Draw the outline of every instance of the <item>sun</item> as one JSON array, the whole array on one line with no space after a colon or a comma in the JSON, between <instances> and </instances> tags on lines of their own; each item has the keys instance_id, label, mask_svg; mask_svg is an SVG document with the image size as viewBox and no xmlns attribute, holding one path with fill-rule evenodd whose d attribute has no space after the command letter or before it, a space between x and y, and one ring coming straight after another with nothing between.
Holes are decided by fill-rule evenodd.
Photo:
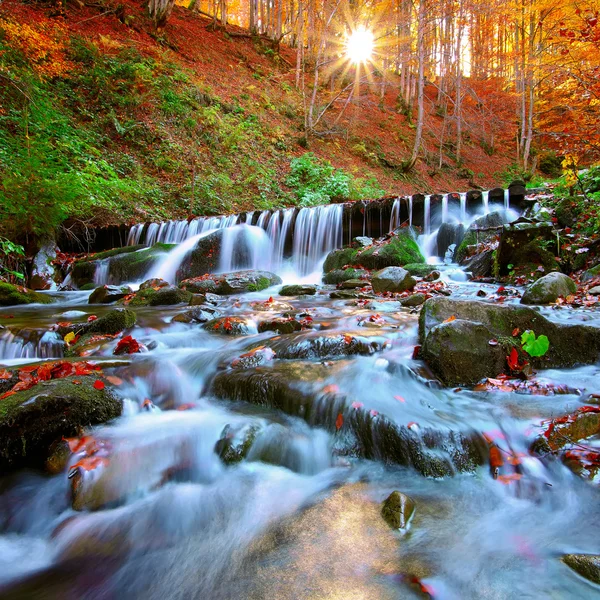
<instances>
[{"instance_id":1,"label":"sun","mask_svg":"<svg viewBox=\"0 0 600 600\"><path fill-rule=\"evenodd\" d=\"M374 37L371 32L363 28L354 31L348 38L346 46L347 57L354 63L363 63L369 60L372 55L374 47Z\"/></svg>"}]
</instances>

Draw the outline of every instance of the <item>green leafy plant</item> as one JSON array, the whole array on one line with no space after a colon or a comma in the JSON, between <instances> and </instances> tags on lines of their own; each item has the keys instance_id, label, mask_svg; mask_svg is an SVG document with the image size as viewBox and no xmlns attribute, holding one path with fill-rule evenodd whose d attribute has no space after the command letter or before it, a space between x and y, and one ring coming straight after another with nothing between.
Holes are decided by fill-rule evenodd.
<instances>
[{"instance_id":1,"label":"green leafy plant","mask_svg":"<svg viewBox=\"0 0 600 600\"><path fill-rule=\"evenodd\" d=\"M19 281L23 281L25 277L21 271L24 269L23 258L24 260L24 250L23 246L14 243L4 237L0 237L0 273L12 283Z\"/></svg>"},{"instance_id":2,"label":"green leafy plant","mask_svg":"<svg viewBox=\"0 0 600 600\"><path fill-rule=\"evenodd\" d=\"M533 357L538 357L543 356L549 351L549 341L546 335L541 335L536 338L535 332L528 330L522 333L521 340L523 350L529 355Z\"/></svg>"}]
</instances>

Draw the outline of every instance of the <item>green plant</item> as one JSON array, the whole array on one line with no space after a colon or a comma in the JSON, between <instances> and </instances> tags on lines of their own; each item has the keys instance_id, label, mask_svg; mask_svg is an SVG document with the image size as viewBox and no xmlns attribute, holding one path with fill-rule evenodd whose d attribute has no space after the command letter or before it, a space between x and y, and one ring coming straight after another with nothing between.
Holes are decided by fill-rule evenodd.
<instances>
[{"instance_id":1,"label":"green plant","mask_svg":"<svg viewBox=\"0 0 600 600\"><path fill-rule=\"evenodd\" d=\"M4 237L0 237L0 273L12 283L19 281L23 281L25 277L23 273L24 269L24 250L23 246L14 243Z\"/></svg>"},{"instance_id":2,"label":"green plant","mask_svg":"<svg viewBox=\"0 0 600 600\"><path fill-rule=\"evenodd\" d=\"M522 349L529 355L533 357L538 357L543 356L549 351L549 341L546 335L541 335L536 338L535 332L528 330L523 332L521 338Z\"/></svg>"}]
</instances>

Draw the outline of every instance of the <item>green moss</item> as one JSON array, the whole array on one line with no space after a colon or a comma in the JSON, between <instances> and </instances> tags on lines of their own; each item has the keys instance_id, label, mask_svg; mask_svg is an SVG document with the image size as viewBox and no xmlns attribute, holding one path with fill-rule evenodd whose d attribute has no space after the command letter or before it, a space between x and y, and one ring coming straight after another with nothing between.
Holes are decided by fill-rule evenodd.
<instances>
[{"instance_id":1,"label":"green moss","mask_svg":"<svg viewBox=\"0 0 600 600\"><path fill-rule=\"evenodd\" d=\"M123 254L134 252L146 247L143 245L135 245L119 248L115 248L111 250L106 251L94 254L81 260L80 262L92 262L104 259Z\"/></svg>"},{"instance_id":2,"label":"green moss","mask_svg":"<svg viewBox=\"0 0 600 600\"><path fill-rule=\"evenodd\" d=\"M478 244L478 237L476 232L472 230L467 230L463 239L457 249L455 255L455 260L459 263L467 257L468 251L468 246L472 246Z\"/></svg>"},{"instance_id":3,"label":"green moss","mask_svg":"<svg viewBox=\"0 0 600 600\"><path fill-rule=\"evenodd\" d=\"M370 269L379 269L391 266L403 266L407 264L424 264L425 260L416 241L409 232L401 232L397 235L393 236L390 241L380 246L370 248L360 253L354 262Z\"/></svg>"},{"instance_id":4,"label":"green moss","mask_svg":"<svg viewBox=\"0 0 600 600\"><path fill-rule=\"evenodd\" d=\"M134 297L130 302L130 306L158 306L173 305L183 303L189 303L192 298L192 293L175 287L167 287L157 290L152 288L148 288L138 291Z\"/></svg>"},{"instance_id":5,"label":"green moss","mask_svg":"<svg viewBox=\"0 0 600 600\"><path fill-rule=\"evenodd\" d=\"M0 402L0 470L4 472L10 469L28 466L35 467L43 465L48 453L48 449L54 440L79 434L81 428L108 421L120 415L122 410L122 403L109 388L98 390L93 387L95 376L75 378L82 383L74 386L72 377L40 383L32 388L15 394Z\"/></svg>"},{"instance_id":6,"label":"green moss","mask_svg":"<svg viewBox=\"0 0 600 600\"><path fill-rule=\"evenodd\" d=\"M431 265L415 263L412 263L404 265L404 269L408 271L411 275L419 277L424 277L436 270L436 267Z\"/></svg>"},{"instance_id":7,"label":"green moss","mask_svg":"<svg viewBox=\"0 0 600 600\"><path fill-rule=\"evenodd\" d=\"M88 283L87 283L79 287L80 290L85 291L92 291L96 289L96 284L92 282Z\"/></svg>"},{"instance_id":8,"label":"green moss","mask_svg":"<svg viewBox=\"0 0 600 600\"><path fill-rule=\"evenodd\" d=\"M336 285L342 282L354 279L360 279L369 273L366 270L362 269L349 268L344 270L336 269L327 273L323 277L323 283Z\"/></svg>"},{"instance_id":9,"label":"green moss","mask_svg":"<svg viewBox=\"0 0 600 600\"><path fill-rule=\"evenodd\" d=\"M116 309L112 310L102 317L92 322L85 328L84 333L89 334L109 334L113 335L130 328L135 325L137 319L135 311L127 309Z\"/></svg>"},{"instance_id":10,"label":"green moss","mask_svg":"<svg viewBox=\"0 0 600 600\"><path fill-rule=\"evenodd\" d=\"M268 278L264 277L260 277L257 282L248 286L248 290L251 292L261 291L269 287L270 285L270 281Z\"/></svg>"},{"instance_id":11,"label":"green moss","mask_svg":"<svg viewBox=\"0 0 600 600\"><path fill-rule=\"evenodd\" d=\"M43 294L41 294L25 288L20 288L11 284L3 282L0 282L0 306L10 306L30 304L34 303L45 304L49 304L53 302L53 299Z\"/></svg>"},{"instance_id":12,"label":"green moss","mask_svg":"<svg viewBox=\"0 0 600 600\"><path fill-rule=\"evenodd\" d=\"M348 247L330 252L326 258L323 268L324 272L328 273L329 272L338 269L342 269L344 266L352 264L356 259L359 253L357 249Z\"/></svg>"}]
</instances>

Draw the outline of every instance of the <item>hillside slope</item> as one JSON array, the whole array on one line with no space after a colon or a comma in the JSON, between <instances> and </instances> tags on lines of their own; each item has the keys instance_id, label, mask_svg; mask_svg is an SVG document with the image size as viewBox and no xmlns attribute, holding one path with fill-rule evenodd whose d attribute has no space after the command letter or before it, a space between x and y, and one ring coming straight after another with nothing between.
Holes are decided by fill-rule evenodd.
<instances>
[{"instance_id":1,"label":"hillside slope","mask_svg":"<svg viewBox=\"0 0 600 600\"><path fill-rule=\"evenodd\" d=\"M323 201L323 195L303 188L308 181L332 180L325 199L354 199L388 194L459 191L474 185L489 187L499 183L499 174L512 162L507 152L490 155L468 138L461 166L452 161L451 144L439 169L435 135L443 119L432 113L427 119L423 158L408 175L398 167L409 156L414 138L413 126L398 108L398 87L392 79L382 99L378 89L363 88L359 101L349 108L341 121L341 136L305 140L302 96L294 87L293 51L282 47L280 56L264 41L236 35L244 32L234 27L212 29L211 20L177 6L165 30L156 35L139 4L125 0L116 5L106 1L92 6L69 4L65 15L46 5L6 1L0 7L0 167L1 233L14 239L42 235L65 220L91 226L202 214L213 214ZM289 180L291 162L300 157L295 179ZM344 171L332 172L323 160Z\"/></svg>"}]
</instances>

